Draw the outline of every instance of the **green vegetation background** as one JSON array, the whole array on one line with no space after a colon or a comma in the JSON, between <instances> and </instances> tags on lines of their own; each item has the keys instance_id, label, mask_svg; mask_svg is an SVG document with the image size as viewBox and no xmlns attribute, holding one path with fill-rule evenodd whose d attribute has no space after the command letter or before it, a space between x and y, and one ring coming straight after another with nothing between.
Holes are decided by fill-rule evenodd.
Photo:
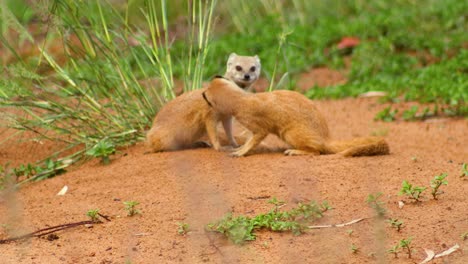
<instances>
[{"instance_id":1,"label":"green vegetation background","mask_svg":"<svg viewBox=\"0 0 468 264\"><path fill-rule=\"evenodd\" d=\"M158 109L174 96L174 79L183 81L185 91L201 87L201 82L217 74L224 74L227 56L232 52L244 55L259 55L262 62L262 75L270 81L275 89L294 89L298 74L311 68L324 66L339 70L345 67L344 59L347 55L352 60L346 84L310 90L305 94L313 99L355 96L368 91L384 91L389 94L385 99L395 102L405 100L435 103L433 109L424 109L420 116L443 114L467 116L468 112L468 42L467 1L451 0L442 1L382 0L295 0L283 1L263 0L241 1L161 1L138 0L129 1L19 0L3 0L0 4L1 54L0 58L3 69L0 81L0 108L18 110L21 114L6 111L1 113L2 124L23 131L33 131L39 139L66 142L67 148L51 155L50 159L36 162L40 172L17 172L29 179L45 178L86 157L113 154L114 149L144 139L144 135ZM337 45L343 37L356 37L361 43L352 50L339 50ZM55 42L64 43L66 60L62 63L48 48ZM44 51L33 56L22 57L26 42ZM387 109L375 118L387 121L394 120L395 110ZM418 108L406 111L407 121L418 116ZM63 151L79 146L80 150L64 158ZM82 46L78 47L70 42L71 36L76 36ZM157 80L149 85L143 84L148 80Z\"/></svg>"}]
</instances>

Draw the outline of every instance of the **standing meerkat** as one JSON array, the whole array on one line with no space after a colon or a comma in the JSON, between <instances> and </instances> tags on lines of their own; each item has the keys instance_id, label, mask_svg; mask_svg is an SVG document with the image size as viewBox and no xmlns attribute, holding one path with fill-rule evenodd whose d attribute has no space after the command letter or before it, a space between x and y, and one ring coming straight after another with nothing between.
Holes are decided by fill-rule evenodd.
<instances>
[{"instance_id":1,"label":"standing meerkat","mask_svg":"<svg viewBox=\"0 0 468 264\"><path fill-rule=\"evenodd\" d=\"M346 141L335 141L330 138L328 125L325 119L315 106L312 101L300 93L284 90L252 94L241 89L233 82L223 78L215 78L202 95L208 105L214 109L217 113L228 116L234 116L239 123L252 132L252 136L243 145L232 152L232 156L243 156L256 146L269 134L274 134L290 145L291 149L285 151L285 155L300 155L311 154L315 155L340 153L346 156L361 156L389 154L389 147L383 138L376 137L358 138Z\"/></svg>"},{"instance_id":2,"label":"standing meerkat","mask_svg":"<svg viewBox=\"0 0 468 264\"><path fill-rule=\"evenodd\" d=\"M198 89L180 95L163 106L157 114L153 122L153 126L148 132L146 138L146 144L149 151L154 152L168 151L192 148L199 145L201 138L207 135L212 147L217 150L222 150L216 131L218 122L222 122L229 144L234 147L238 146L232 133L232 116L216 113L207 105L202 96L203 89ZM228 59L225 77L231 80L244 89L249 89L254 82L259 78L261 66L259 56L242 56L232 53Z\"/></svg>"}]
</instances>

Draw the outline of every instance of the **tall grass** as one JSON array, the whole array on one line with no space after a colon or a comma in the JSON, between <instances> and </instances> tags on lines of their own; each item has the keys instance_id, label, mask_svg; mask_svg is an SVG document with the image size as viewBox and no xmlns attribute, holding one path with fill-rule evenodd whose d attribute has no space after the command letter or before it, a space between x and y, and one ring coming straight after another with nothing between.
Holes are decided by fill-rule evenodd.
<instances>
[{"instance_id":1,"label":"tall grass","mask_svg":"<svg viewBox=\"0 0 468 264\"><path fill-rule=\"evenodd\" d=\"M38 63L52 71L49 75L38 76L29 64L21 60L17 63L25 75L30 75L25 92L19 96L13 96L14 92L6 85L0 88L0 108L14 108L17 112L6 116L9 126L18 130L33 132L39 138L63 143L64 147L55 153L51 153L53 165L46 169L45 160L39 161L33 165L35 173L28 172L17 177L26 176L26 181L46 178L87 157L87 151L104 142L112 147L123 147L144 139L144 135L159 108L174 97L173 67L174 63L171 52L172 39L169 33L166 1L146 1L140 11L146 20L144 27L138 28L128 24L128 18L106 1L53 0L49 2L49 14L47 37L41 42L33 42L40 50ZM184 79L192 84L186 87L187 90L201 87L203 67L213 23L212 15L217 1L193 1L193 5L188 7L191 33L186 44L189 49L185 60L176 62L189 65ZM62 42L65 60L56 57L47 48L52 41ZM14 72L14 65L6 67L10 72ZM146 85L144 80L155 80ZM23 76L19 74L17 81Z\"/></svg>"}]
</instances>

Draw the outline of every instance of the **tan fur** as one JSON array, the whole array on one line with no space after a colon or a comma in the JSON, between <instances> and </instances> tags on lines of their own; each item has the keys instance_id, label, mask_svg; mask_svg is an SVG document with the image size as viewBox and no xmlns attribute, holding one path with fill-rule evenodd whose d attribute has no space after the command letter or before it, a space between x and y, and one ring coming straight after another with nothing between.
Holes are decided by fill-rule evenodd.
<instances>
[{"instance_id":1,"label":"tan fur","mask_svg":"<svg viewBox=\"0 0 468 264\"><path fill-rule=\"evenodd\" d=\"M270 133L276 135L289 144L292 148L285 151L285 155L299 155L310 154L314 155L340 153L346 156L377 155L389 153L389 147L385 140L375 137L359 138L348 141L334 141L330 139L328 126L326 120L310 100L301 94L293 91L280 90L272 92L251 94L244 91L231 81L220 78L213 80L205 91L205 95L215 111L223 115L233 115L236 120L253 133L252 137L243 145L235 150L231 155L236 156L243 156L256 146Z\"/></svg>"},{"instance_id":2,"label":"tan fur","mask_svg":"<svg viewBox=\"0 0 468 264\"><path fill-rule=\"evenodd\" d=\"M226 135L229 144L234 147L239 147L232 134L232 117L229 115L224 115L216 113L207 105L202 96L202 90L196 90L182 94L163 106L154 119L152 128L147 133L146 145L150 152L155 152L176 150L192 148L200 145L199 140L206 135L214 149L218 150L222 149L219 139L216 132L217 124L221 121L223 125ZM254 63L258 73L260 72L260 62L257 56L239 56L233 53L229 56L227 67L226 78L230 78L247 89L259 78L253 71L249 80L241 79L238 80L236 75L232 73L232 65L236 65L245 68L251 68Z\"/></svg>"}]
</instances>

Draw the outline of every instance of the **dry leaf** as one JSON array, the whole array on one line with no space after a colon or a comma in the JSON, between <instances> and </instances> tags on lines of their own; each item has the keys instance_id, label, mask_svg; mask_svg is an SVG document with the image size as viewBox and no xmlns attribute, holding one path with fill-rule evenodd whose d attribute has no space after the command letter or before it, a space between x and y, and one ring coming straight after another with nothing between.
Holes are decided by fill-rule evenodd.
<instances>
[{"instance_id":1,"label":"dry leaf","mask_svg":"<svg viewBox=\"0 0 468 264\"><path fill-rule=\"evenodd\" d=\"M424 249L425 253L426 251L427 257L419 264L422 264L426 263L430 261L434 258L435 254L435 252L431 250L427 249Z\"/></svg>"},{"instance_id":2,"label":"dry leaf","mask_svg":"<svg viewBox=\"0 0 468 264\"><path fill-rule=\"evenodd\" d=\"M459 249L459 245L457 244L445 251L436 255L435 255L434 251L426 249L424 249L427 255L426 259L425 259L419 264L423 264L428 262L436 258L446 256L454 252Z\"/></svg>"},{"instance_id":3,"label":"dry leaf","mask_svg":"<svg viewBox=\"0 0 468 264\"><path fill-rule=\"evenodd\" d=\"M57 195L61 196L65 195L68 190L68 186L65 185L57 194Z\"/></svg>"},{"instance_id":4,"label":"dry leaf","mask_svg":"<svg viewBox=\"0 0 468 264\"><path fill-rule=\"evenodd\" d=\"M402 209L404 205L405 205L403 201L398 201L398 206L401 210Z\"/></svg>"}]
</instances>

